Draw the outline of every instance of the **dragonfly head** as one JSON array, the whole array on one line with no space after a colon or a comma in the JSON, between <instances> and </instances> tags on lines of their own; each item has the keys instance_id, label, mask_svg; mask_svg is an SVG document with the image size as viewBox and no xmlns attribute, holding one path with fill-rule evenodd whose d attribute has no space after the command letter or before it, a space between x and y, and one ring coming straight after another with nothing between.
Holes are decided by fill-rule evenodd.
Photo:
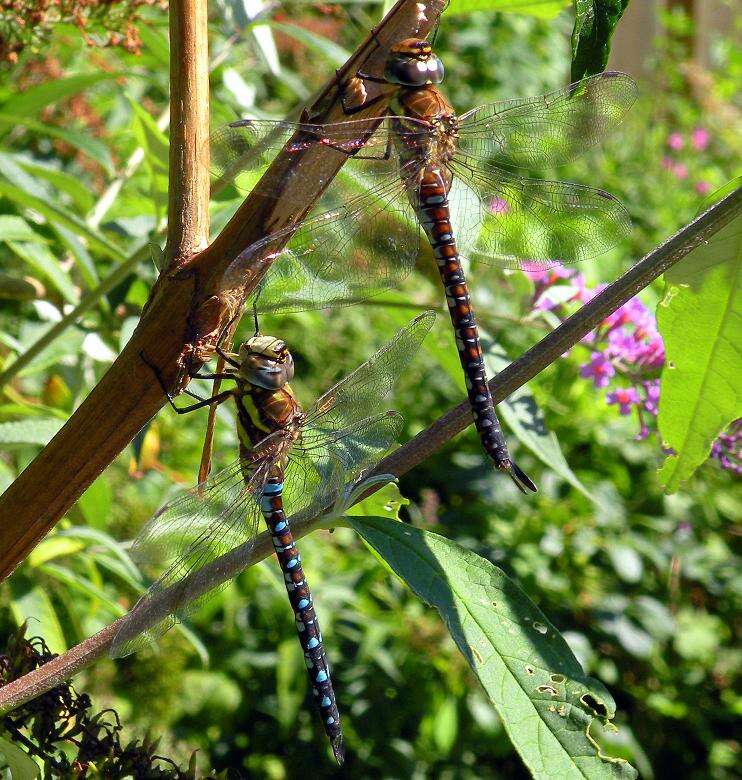
<instances>
[{"instance_id":1,"label":"dragonfly head","mask_svg":"<svg viewBox=\"0 0 742 780\"><path fill-rule=\"evenodd\" d=\"M385 79L391 83L412 87L420 87L431 84L438 84L442 82L444 77L444 65L433 51L430 43L424 39L408 38L391 47L385 68Z\"/></svg>"},{"instance_id":2,"label":"dragonfly head","mask_svg":"<svg viewBox=\"0 0 742 780\"><path fill-rule=\"evenodd\" d=\"M256 335L243 343L240 347L239 353L240 371L241 378L250 384L264 389L273 390L281 388L294 378L294 365L292 356L284 341L271 336Z\"/></svg>"}]
</instances>

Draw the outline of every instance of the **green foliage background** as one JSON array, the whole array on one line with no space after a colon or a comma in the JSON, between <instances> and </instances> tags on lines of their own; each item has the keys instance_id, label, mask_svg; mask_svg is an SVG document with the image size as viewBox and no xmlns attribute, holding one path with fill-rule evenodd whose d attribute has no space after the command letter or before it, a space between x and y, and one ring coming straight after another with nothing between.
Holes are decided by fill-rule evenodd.
<instances>
[{"instance_id":1,"label":"green foliage background","mask_svg":"<svg viewBox=\"0 0 742 780\"><path fill-rule=\"evenodd\" d=\"M583 492L549 469L512 436L516 457L542 488L534 499L523 499L486 461L471 430L403 479L400 490L410 501L401 514L417 526L448 536L502 568L519 583L566 639L587 673L604 683L616 699L618 733L601 737L606 751L628 758L644 777L732 778L739 745L732 723L741 706L734 684L740 657L732 642L739 596L733 525L742 508L738 486L712 463L704 464L680 493L664 496L655 471L663 460L658 439L636 442L634 421L619 416L577 371L589 351L578 349L542 374L530 387ZM0 481L4 487L29 462L96 382L130 334L156 274L146 243L160 240L167 192L167 137L164 131L168 89L167 21L164 11L141 9L141 53L86 46L74 25L56 24L38 49L30 45L0 73L0 357L9 363L91 290L117 272L107 292L7 387L0 401ZM315 534L301 545L332 661L348 740L347 776L493 778L527 776L490 704L440 619L374 558L351 529ZM269 561L246 573L196 615L188 631L167 634L161 653L99 663L75 681L97 704L117 708L132 735L162 734L161 752L186 763L197 748L202 766L270 778L337 775L308 703L304 668L278 569ZM24 619L59 652L126 612L142 586L117 541L129 539L175 488L194 481L206 414L181 420L165 409L115 462L1 589L0 638ZM694 94L682 74L682 18L667 17L672 35L654 51L654 84L640 84L641 99L616 138L568 170L539 172L601 186L619 196L631 211L636 228L625 244L583 270L592 284L608 281L693 216L702 199L692 185L701 179L716 188L732 177L736 149L730 103L742 63L727 40L716 40L708 84ZM360 2L323 10L285 3L261 24L247 24L243 6L220 1L212 7L212 117L214 126L248 113L279 117L310 97L380 16L380 4ZM534 94L561 86L569 73L571 16L559 2L510 2L511 13L495 13L485 4L454 2L436 43L447 69L446 88L458 110L495 99ZM307 402L364 359L420 308L441 308L437 285L419 275L368 307L289 315L260 323L289 341L297 364L296 392ZM457 374L448 372L454 343L442 316L407 378L402 378L393 403L406 417L406 438L422 429L462 396ZM528 316L532 286L521 274L493 274L475 279L481 321L511 359L543 335L545 322ZM661 165L670 132L688 134L699 124L709 129L713 141L706 152L684 151L690 177L680 180ZM221 408L217 436L217 464L230 461L235 450L232 409ZM213 225L217 231L239 202L239 192L227 189L214 204ZM652 306L662 293L660 285L641 297ZM100 206L102 193L113 194L105 212Z\"/></svg>"}]
</instances>

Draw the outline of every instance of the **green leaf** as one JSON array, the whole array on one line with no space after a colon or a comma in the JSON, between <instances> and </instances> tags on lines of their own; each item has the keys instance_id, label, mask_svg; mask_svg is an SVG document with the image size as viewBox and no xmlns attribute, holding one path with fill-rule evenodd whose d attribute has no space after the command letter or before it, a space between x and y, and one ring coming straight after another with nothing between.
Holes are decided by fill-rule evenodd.
<instances>
[{"instance_id":1,"label":"green leaf","mask_svg":"<svg viewBox=\"0 0 742 780\"><path fill-rule=\"evenodd\" d=\"M99 83L120 77L120 73L100 69L90 73L78 74L62 78L58 78L30 87L9 97L1 106L3 113L15 116L17 124L22 124L22 117L28 117L36 114L43 108L77 94Z\"/></svg>"},{"instance_id":2,"label":"green leaf","mask_svg":"<svg viewBox=\"0 0 742 780\"><path fill-rule=\"evenodd\" d=\"M23 241L6 241L9 248L39 275L45 278L65 299L69 303L75 305L78 301L77 290L59 261L45 243L34 243Z\"/></svg>"},{"instance_id":3,"label":"green leaf","mask_svg":"<svg viewBox=\"0 0 742 780\"><path fill-rule=\"evenodd\" d=\"M97 478L84 492L77 501L77 505L81 510L87 524L95 528L105 527L107 523L112 501L112 493L109 481L104 478Z\"/></svg>"},{"instance_id":4,"label":"green leaf","mask_svg":"<svg viewBox=\"0 0 742 780\"><path fill-rule=\"evenodd\" d=\"M458 733L458 716L456 698L448 697L442 701L434 714L434 722L432 735L437 748L442 755L446 756L450 755L456 741Z\"/></svg>"},{"instance_id":5,"label":"green leaf","mask_svg":"<svg viewBox=\"0 0 742 780\"><path fill-rule=\"evenodd\" d=\"M401 507L410 504L409 500L401 494L397 483L390 482L348 510L347 514L355 516L380 516L395 520L399 519L398 514Z\"/></svg>"},{"instance_id":6,"label":"green leaf","mask_svg":"<svg viewBox=\"0 0 742 780\"><path fill-rule=\"evenodd\" d=\"M81 239L86 240L90 247L117 261L126 259L123 251L106 239L103 235L92 229L79 217L64 207L51 201L47 192L15 162L12 156L0 152L0 173L6 181L0 180L0 194L22 207L34 209L52 223L61 225L70 229Z\"/></svg>"},{"instance_id":7,"label":"green leaf","mask_svg":"<svg viewBox=\"0 0 742 780\"><path fill-rule=\"evenodd\" d=\"M570 468L563 454L556 435L547 429L544 416L526 384L518 389L496 408L521 443L527 447L545 464L582 493L593 502L598 503L597 498L590 493ZM481 332L486 365L491 376L503 370L510 362L504 350L490 339L486 332Z\"/></svg>"},{"instance_id":8,"label":"green leaf","mask_svg":"<svg viewBox=\"0 0 742 780\"><path fill-rule=\"evenodd\" d=\"M64 423L57 419L32 418L20 421L0 423L0 444L4 447L32 445L40 445L45 446L61 428Z\"/></svg>"},{"instance_id":9,"label":"green leaf","mask_svg":"<svg viewBox=\"0 0 742 780\"><path fill-rule=\"evenodd\" d=\"M14 215L0 215L0 240L5 241L23 241L43 243L47 240L35 231L22 217Z\"/></svg>"},{"instance_id":10,"label":"green leaf","mask_svg":"<svg viewBox=\"0 0 742 780\"><path fill-rule=\"evenodd\" d=\"M40 772L39 768L33 759L19 747L2 736L0 736L0 765L6 764L10 771L11 780L34 780L40 776Z\"/></svg>"},{"instance_id":11,"label":"green leaf","mask_svg":"<svg viewBox=\"0 0 742 780\"><path fill-rule=\"evenodd\" d=\"M60 225L55 225L54 228L58 234L62 242L66 245L70 252L74 257L80 273L86 284L89 289L94 289L99 285L100 281L94 261L84 245L78 238L75 233ZM106 304L106 300L102 298L101 303Z\"/></svg>"},{"instance_id":12,"label":"green leaf","mask_svg":"<svg viewBox=\"0 0 742 780\"><path fill-rule=\"evenodd\" d=\"M351 53L327 38L316 34L307 29L291 24L269 21L269 26L282 32L302 43L310 49L318 54L334 67L341 67L349 58Z\"/></svg>"},{"instance_id":13,"label":"green leaf","mask_svg":"<svg viewBox=\"0 0 742 780\"><path fill-rule=\"evenodd\" d=\"M140 145L146 150L149 163L167 172L169 163L169 139L160 129L151 115L136 102L132 101L131 106L137 120L137 133Z\"/></svg>"},{"instance_id":14,"label":"green leaf","mask_svg":"<svg viewBox=\"0 0 742 780\"><path fill-rule=\"evenodd\" d=\"M574 0L575 20L572 35L572 56L571 79L575 81L603 71L610 55L610 42L616 26L628 4L628 0Z\"/></svg>"},{"instance_id":15,"label":"green leaf","mask_svg":"<svg viewBox=\"0 0 742 780\"><path fill-rule=\"evenodd\" d=\"M38 567L39 571L63 584L71 591L83 596L91 598L93 602L101 602L106 605L113 615L120 618L128 611L119 603L108 595L101 589L100 584L95 583L65 567L50 563L45 563Z\"/></svg>"},{"instance_id":16,"label":"green leaf","mask_svg":"<svg viewBox=\"0 0 742 780\"><path fill-rule=\"evenodd\" d=\"M15 129L20 125L29 131L45 137L57 138L66 142L100 164L108 174L112 174L114 169L112 158L109 149L101 140L92 137L86 133L26 118L19 121L18 117L12 114L1 113L0 118L0 128Z\"/></svg>"},{"instance_id":17,"label":"green leaf","mask_svg":"<svg viewBox=\"0 0 742 780\"><path fill-rule=\"evenodd\" d=\"M30 588L25 588L18 582L11 580L10 584L11 596L10 607L17 624L20 625L24 622L28 622L27 636L42 636L52 652L61 653L67 649L67 645L61 625L49 595L41 586L34 586Z\"/></svg>"},{"instance_id":18,"label":"green leaf","mask_svg":"<svg viewBox=\"0 0 742 780\"><path fill-rule=\"evenodd\" d=\"M92 207L95 201L94 195L90 188L81 179L66 172L37 162L32 162L18 155L8 155L30 175L48 182L59 191L69 196L79 213L87 213Z\"/></svg>"},{"instance_id":19,"label":"green leaf","mask_svg":"<svg viewBox=\"0 0 742 780\"><path fill-rule=\"evenodd\" d=\"M437 608L458 647L484 687L497 710L511 740L534 778L635 778L637 773L625 760L604 756L589 729L596 718L608 728L615 713L615 702L600 682L586 676L563 638L514 581L488 561L444 537L383 518L348 518L348 522L421 599Z\"/></svg>"},{"instance_id":20,"label":"green leaf","mask_svg":"<svg viewBox=\"0 0 742 780\"><path fill-rule=\"evenodd\" d=\"M513 13L528 15L546 19L554 18L569 4L569 0L452 0L446 11L445 16L448 17L456 15L467 14L479 11Z\"/></svg>"},{"instance_id":21,"label":"green leaf","mask_svg":"<svg viewBox=\"0 0 742 780\"><path fill-rule=\"evenodd\" d=\"M663 440L674 452L666 460L658 474L667 492L674 492L708 456L713 442L729 423L742 415L739 402L739 386L742 369L739 341L742 330L742 217L738 216L723 228L708 242L696 248L665 274L666 287L665 294L657 309L658 327L665 343L666 363L662 373L658 424Z\"/></svg>"},{"instance_id":22,"label":"green leaf","mask_svg":"<svg viewBox=\"0 0 742 780\"><path fill-rule=\"evenodd\" d=\"M139 570L125 551L122 544L106 533L89 527L75 525L67 529L55 532L54 538L61 537L79 540L83 540L87 546L97 545L106 549L118 560L125 571L124 575L130 583L136 581L135 588L141 584L141 574ZM103 565L106 557L99 557L98 561Z\"/></svg>"},{"instance_id":23,"label":"green leaf","mask_svg":"<svg viewBox=\"0 0 742 780\"><path fill-rule=\"evenodd\" d=\"M64 537L54 534L43 539L31 552L26 561L30 567L35 568L55 558L73 555L84 549L86 545L83 541Z\"/></svg>"},{"instance_id":24,"label":"green leaf","mask_svg":"<svg viewBox=\"0 0 742 780\"><path fill-rule=\"evenodd\" d=\"M164 67L164 71L167 72L170 63L169 56L169 37L150 24L143 24L138 27L138 32L142 41L143 47L148 53Z\"/></svg>"}]
</instances>

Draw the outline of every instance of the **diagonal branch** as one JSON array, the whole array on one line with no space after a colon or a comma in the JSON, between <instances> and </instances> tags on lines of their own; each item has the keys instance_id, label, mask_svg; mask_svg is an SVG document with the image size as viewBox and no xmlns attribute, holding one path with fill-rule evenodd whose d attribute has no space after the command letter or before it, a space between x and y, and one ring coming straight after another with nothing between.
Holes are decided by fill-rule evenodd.
<instances>
[{"instance_id":1,"label":"diagonal branch","mask_svg":"<svg viewBox=\"0 0 742 780\"><path fill-rule=\"evenodd\" d=\"M737 189L651 252L622 276L489 382L495 402L501 401L558 359L607 317L694 249L707 241L734 218L742 214L742 189ZM106 654L123 622L121 618L42 667L0 688L0 715L17 707L64 681ZM273 546L269 533L263 532L253 541L235 549L153 598L148 604L158 606L149 615L152 625L167 614L180 593L187 592L196 598L218 582L223 582L272 554ZM375 475L387 473L402 476L472 423L468 403L464 402L447 412L432 425L380 462L374 471ZM321 516L291 524L296 540L328 524L328 517Z\"/></svg>"},{"instance_id":2,"label":"diagonal branch","mask_svg":"<svg viewBox=\"0 0 742 780\"><path fill-rule=\"evenodd\" d=\"M185 362L197 364L209 356L221 324L232 317L244 297L254 289L268 266L261 257L249 271L245 289L227 294L220 287L224 271L238 254L271 231L293 224L313 205L348 157L320 144L301 154L284 152L277 157L266 174L272 177L302 167L302 176L288 177L281 193L263 192L259 184L210 246L200 252L206 241L208 189L206 169L199 157L207 123L206 0L180 0L171 4L172 84L171 156L168 246L170 265L155 284L136 331L106 375L47 446L0 498L0 580L11 572L165 402L161 390L139 355L144 351L169 382L181 381ZM426 36L437 22L445 0L400 0L339 72L340 80L361 70L373 74L381 72L388 43L415 35ZM313 122L332 122L344 118L336 76L332 78L308 113ZM380 117L388 105L384 97L357 118Z\"/></svg>"}]
</instances>

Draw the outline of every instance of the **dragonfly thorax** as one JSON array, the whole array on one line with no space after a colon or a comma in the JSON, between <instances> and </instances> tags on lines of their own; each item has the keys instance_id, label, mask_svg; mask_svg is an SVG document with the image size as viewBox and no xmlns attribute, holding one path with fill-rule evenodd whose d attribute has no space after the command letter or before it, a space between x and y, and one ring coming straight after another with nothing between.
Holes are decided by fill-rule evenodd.
<instances>
[{"instance_id":1,"label":"dragonfly thorax","mask_svg":"<svg viewBox=\"0 0 742 780\"><path fill-rule=\"evenodd\" d=\"M239 350L240 378L251 385L269 390L280 389L294 378L294 365L292 356L284 341L271 336L257 335L242 343Z\"/></svg>"},{"instance_id":2,"label":"dragonfly thorax","mask_svg":"<svg viewBox=\"0 0 742 780\"><path fill-rule=\"evenodd\" d=\"M444 76L444 66L440 59L433 52L430 43L424 39L408 38L391 47L385 68L384 78L390 83L411 87L420 87L426 85L442 83Z\"/></svg>"}]
</instances>

